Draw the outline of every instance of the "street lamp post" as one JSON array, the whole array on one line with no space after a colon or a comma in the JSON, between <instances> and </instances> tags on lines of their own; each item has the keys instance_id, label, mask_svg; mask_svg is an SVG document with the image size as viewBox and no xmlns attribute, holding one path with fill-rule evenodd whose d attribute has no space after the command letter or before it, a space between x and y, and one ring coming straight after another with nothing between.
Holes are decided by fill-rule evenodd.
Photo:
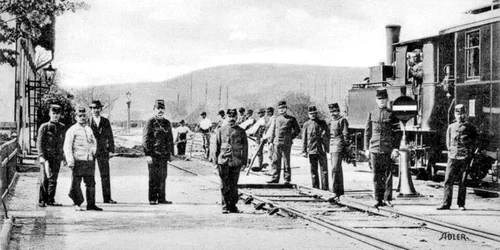
<instances>
[{"instance_id":1,"label":"street lamp post","mask_svg":"<svg viewBox=\"0 0 500 250\"><path fill-rule=\"evenodd\" d=\"M128 99L126 103L127 105L128 112L127 127L127 133L130 133L130 113L131 99L130 101L131 94L132 93L128 92L127 91L126 96Z\"/></svg>"}]
</instances>

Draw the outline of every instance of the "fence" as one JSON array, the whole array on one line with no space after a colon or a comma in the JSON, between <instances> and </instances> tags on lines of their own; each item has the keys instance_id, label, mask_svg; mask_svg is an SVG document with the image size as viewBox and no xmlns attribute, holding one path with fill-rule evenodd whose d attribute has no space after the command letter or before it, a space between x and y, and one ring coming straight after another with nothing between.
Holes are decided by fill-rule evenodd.
<instances>
[{"instance_id":1,"label":"fence","mask_svg":"<svg viewBox=\"0 0 500 250\"><path fill-rule=\"evenodd\" d=\"M18 151L17 142L17 137L0 145L0 160L1 164L0 173L0 195L4 193L11 181L16 171L17 163L17 155Z\"/></svg>"}]
</instances>

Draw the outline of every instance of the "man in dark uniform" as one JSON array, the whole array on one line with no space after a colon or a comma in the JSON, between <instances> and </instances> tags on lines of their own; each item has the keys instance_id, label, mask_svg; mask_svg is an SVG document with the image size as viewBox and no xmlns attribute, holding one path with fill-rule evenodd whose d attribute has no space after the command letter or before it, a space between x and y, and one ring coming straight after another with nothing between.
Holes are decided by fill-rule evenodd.
<instances>
[{"instance_id":1,"label":"man in dark uniform","mask_svg":"<svg viewBox=\"0 0 500 250\"><path fill-rule=\"evenodd\" d=\"M149 174L149 201L151 205L162 204L171 204L172 202L166 200L165 193L165 189L166 183L168 162L170 161L174 151L172 130L170 121L169 121L163 117L165 110L164 100L159 99L155 101L154 111L155 116L146 121L143 132L143 145L145 154L147 158Z\"/></svg>"},{"instance_id":2,"label":"man in dark uniform","mask_svg":"<svg viewBox=\"0 0 500 250\"><path fill-rule=\"evenodd\" d=\"M392 162L399 154L398 149L399 137L396 131L398 127L398 120L388 108L388 96L386 88L380 88L376 90L376 100L378 108L369 112L365 127L365 135L364 142L366 155L370 157L370 163L372 167L374 187L374 197L376 201L374 207L385 206L392 206L391 202L392 198L392 184L393 180L392 171Z\"/></svg>"},{"instance_id":3,"label":"man in dark uniform","mask_svg":"<svg viewBox=\"0 0 500 250\"><path fill-rule=\"evenodd\" d=\"M333 181L332 190L334 194L333 200L334 199L338 200L342 194L344 196L343 174L342 165L342 157L343 153L346 149L346 144L348 137L348 122L346 118L340 115L340 108L337 102L329 105L329 111L331 115L330 128L330 148L332 171L332 183Z\"/></svg>"},{"instance_id":4,"label":"man in dark uniform","mask_svg":"<svg viewBox=\"0 0 500 250\"><path fill-rule=\"evenodd\" d=\"M285 158L284 165L284 174L285 184L288 184L291 180L291 172L290 159L293 140L300 132L300 128L296 118L287 114L287 105L285 101L280 101L278 104L278 114L275 119L272 120L267 137L271 147L273 148L272 165L272 179L267 183L278 183L280 178L281 168L281 162L283 157Z\"/></svg>"},{"instance_id":5,"label":"man in dark uniform","mask_svg":"<svg viewBox=\"0 0 500 250\"><path fill-rule=\"evenodd\" d=\"M436 209L441 210L445 210L450 209L453 191L453 185L456 180L458 180L458 196L457 203L461 211L465 210L466 187L465 183L467 176L467 170L471 161L476 142L477 132L474 126L470 123L466 121L466 111L463 104L459 104L455 106L455 114L456 122L449 125L446 134L446 143L448 151L448 161L446 171L444 186L444 196L442 206Z\"/></svg>"},{"instance_id":6,"label":"man in dark uniform","mask_svg":"<svg viewBox=\"0 0 500 250\"><path fill-rule=\"evenodd\" d=\"M266 128L266 125L265 110L262 108L258 110L258 112L259 118L257 122L256 121L258 128L255 134L256 136L256 144L260 146L260 143L265 143L264 137L264 133ZM259 170L263 168L263 149L258 152L257 151L258 163L258 168Z\"/></svg>"},{"instance_id":7,"label":"man in dark uniform","mask_svg":"<svg viewBox=\"0 0 500 250\"><path fill-rule=\"evenodd\" d=\"M272 122L272 120L277 116L274 116L274 109L273 107L270 107L266 108L266 123L264 133L264 137L267 138L268 138L267 134L269 133L269 128ZM272 157L273 151L272 144L267 139L269 151L269 158L272 162Z\"/></svg>"},{"instance_id":8,"label":"man in dark uniform","mask_svg":"<svg viewBox=\"0 0 500 250\"><path fill-rule=\"evenodd\" d=\"M236 109L232 109L227 112L227 124L224 124L220 129L216 130L215 139L214 159L218 169L221 180L222 208L222 213L240 213L236 206L238 199L238 191L237 186L241 167L246 164L248 156L248 143L245 131L236 124L236 118L237 116Z\"/></svg>"},{"instance_id":9,"label":"man in dark uniform","mask_svg":"<svg viewBox=\"0 0 500 250\"><path fill-rule=\"evenodd\" d=\"M328 171L327 154L329 151L329 131L327 123L323 120L318 118L318 114L316 106L309 106L308 110L309 120L304 123L302 136L303 142L302 152L304 157L309 158L311 168L312 188L320 188L318 172L318 164L321 177L321 190L328 190L329 187L328 182Z\"/></svg>"},{"instance_id":10,"label":"man in dark uniform","mask_svg":"<svg viewBox=\"0 0 500 250\"><path fill-rule=\"evenodd\" d=\"M61 107L58 105L51 105L49 111L50 121L42 124L39 129L38 133L37 144L36 144L39 156L41 167L41 173L42 179L40 184L39 199L39 207L45 207L46 205L53 206L61 206L61 204L55 202L54 198L56 191L58 175L60 168L61 162L64 158L63 146L65 134L65 125L59 122L61 114Z\"/></svg>"},{"instance_id":11,"label":"man in dark uniform","mask_svg":"<svg viewBox=\"0 0 500 250\"><path fill-rule=\"evenodd\" d=\"M107 118L101 116L101 112L103 106L99 100L93 100L90 106L93 115L90 119L90 126L97 141L97 148L96 157L98 165L101 178L103 197L104 203L109 203L114 204L117 202L111 199L110 173L109 160L109 153L114 153L115 149L113 134L110 122Z\"/></svg>"}]
</instances>

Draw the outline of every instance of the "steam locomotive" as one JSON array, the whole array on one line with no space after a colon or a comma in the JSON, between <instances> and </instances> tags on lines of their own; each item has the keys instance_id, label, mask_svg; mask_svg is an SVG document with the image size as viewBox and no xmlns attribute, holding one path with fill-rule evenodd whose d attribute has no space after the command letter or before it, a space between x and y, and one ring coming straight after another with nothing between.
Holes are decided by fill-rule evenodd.
<instances>
[{"instance_id":1,"label":"steam locomotive","mask_svg":"<svg viewBox=\"0 0 500 250\"><path fill-rule=\"evenodd\" d=\"M355 147L358 151L363 148L363 135L367 112L376 107L374 91L381 86L386 86L391 102L401 96L410 96L416 101L418 109L417 115L404 125L411 148L411 169L432 179L439 169L445 167L446 157L446 144L445 133L448 125L453 122L453 106L461 103L467 108L469 120L477 129L480 135L478 147L469 176L478 181L485 177L490 169L496 167L500 145L500 1L494 0L490 5L479 7L466 12L467 16L461 24L440 31L438 35L407 41L398 41L401 27L397 25L386 25L386 62L374 67L370 67L369 81L353 84L347 99L349 123L356 143Z\"/></svg>"}]
</instances>

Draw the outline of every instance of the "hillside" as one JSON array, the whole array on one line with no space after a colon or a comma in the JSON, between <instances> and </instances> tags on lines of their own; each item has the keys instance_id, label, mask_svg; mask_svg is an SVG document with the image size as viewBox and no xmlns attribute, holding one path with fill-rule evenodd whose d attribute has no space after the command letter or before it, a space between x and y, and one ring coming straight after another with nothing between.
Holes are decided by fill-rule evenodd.
<instances>
[{"instance_id":1,"label":"hillside","mask_svg":"<svg viewBox=\"0 0 500 250\"><path fill-rule=\"evenodd\" d=\"M270 64L244 64L240 65L228 65L202 69L161 82L109 85L104 88L121 96L115 103L112 115L113 120L126 120L126 100L125 93L130 90L132 103L131 107L132 119L145 119L151 116L152 105L155 99L164 99L171 102L175 102L179 99L182 107L186 107L189 113L204 104L210 118L214 120L217 110L231 107L250 106L254 108L258 106L275 106L278 100L284 96L287 92L294 91L310 95L315 102L326 107L326 103L335 102L343 103L351 84L361 81L368 73L368 69L363 68L304 65Z\"/></svg>"}]
</instances>

